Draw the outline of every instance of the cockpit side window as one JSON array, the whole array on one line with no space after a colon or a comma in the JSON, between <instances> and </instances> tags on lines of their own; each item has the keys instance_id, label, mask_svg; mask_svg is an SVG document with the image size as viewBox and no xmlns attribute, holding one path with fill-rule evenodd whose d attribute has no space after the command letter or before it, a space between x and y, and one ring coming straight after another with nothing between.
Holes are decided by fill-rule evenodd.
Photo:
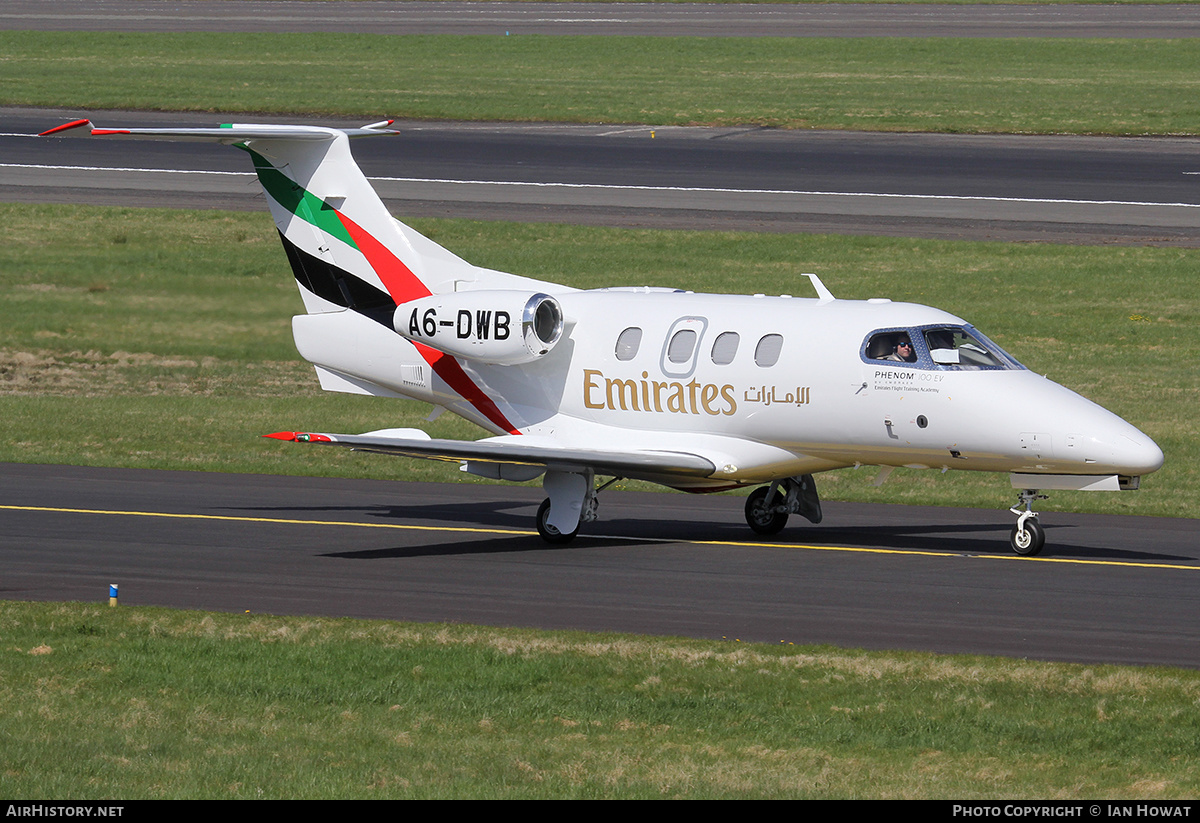
<instances>
[{"instance_id":1,"label":"cockpit side window","mask_svg":"<svg viewBox=\"0 0 1200 823\"><path fill-rule=\"evenodd\" d=\"M907 330L895 330L872 334L866 346L865 354L868 359L900 363L917 363L918 355L913 343L912 335Z\"/></svg>"}]
</instances>

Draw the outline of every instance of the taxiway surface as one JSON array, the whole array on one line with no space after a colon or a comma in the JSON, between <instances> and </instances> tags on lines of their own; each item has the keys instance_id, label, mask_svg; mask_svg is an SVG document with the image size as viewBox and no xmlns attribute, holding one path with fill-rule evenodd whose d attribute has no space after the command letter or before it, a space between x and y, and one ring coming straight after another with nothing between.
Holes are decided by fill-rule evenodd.
<instances>
[{"instance_id":1,"label":"taxiway surface","mask_svg":"<svg viewBox=\"0 0 1200 823\"><path fill-rule=\"evenodd\" d=\"M10 599L106 601L109 583L118 583L122 603L231 611L329 615L720 638L731 640L976 653L1068 661L1200 666L1200 549L1193 520L1045 514L1049 548L1046 558L1018 559L1007 547L1008 512L926 507L829 503L821 526L793 525L771 543L754 542L741 516L742 498L614 492L601 495L601 518L568 546L548 546L531 529L542 494L536 486L453 485L7 464L0 467L0 596Z\"/></svg>"}]
</instances>

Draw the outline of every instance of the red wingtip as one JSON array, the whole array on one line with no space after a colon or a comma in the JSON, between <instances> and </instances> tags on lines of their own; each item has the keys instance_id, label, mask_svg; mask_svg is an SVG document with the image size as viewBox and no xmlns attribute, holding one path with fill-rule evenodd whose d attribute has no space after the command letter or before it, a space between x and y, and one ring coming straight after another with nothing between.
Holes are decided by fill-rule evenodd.
<instances>
[{"instance_id":1,"label":"red wingtip","mask_svg":"<svg viewBox=\"0 0 1200 823\"><path fill-rule=\"evenodd\" d=\"M87 119L81 119L66 123L50 129L39 134L39 136L46 136L72 129L86 126L91 127L91 122Z\"/></svg>"},{"instance_id":2,"label":"red wingtip","mask_svg":"<svg viewBox=\"0 0 1200 823\"><path fill-rule=\"evenodd\" d=\"M262 437L270 438L293 442L312 442L333 443L333 439L328 436L320 434L303 432L278 432L269 434L262 435Z\"/></svg>"}]
</instances>

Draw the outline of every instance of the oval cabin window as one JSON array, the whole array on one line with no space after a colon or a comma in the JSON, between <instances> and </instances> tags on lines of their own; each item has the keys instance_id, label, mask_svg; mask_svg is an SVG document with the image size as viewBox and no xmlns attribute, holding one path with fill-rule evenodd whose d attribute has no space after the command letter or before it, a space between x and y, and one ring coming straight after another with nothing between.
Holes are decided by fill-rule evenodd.
<instances>
[{"instance_id":1,"label":"oval cabin window","mask_svg":"<svg viewBox=\"0 0 1200 823\"><path fill-rule=\"evenodd\" d=\"M736 355L740 340L740 336L735 332L725 332L718 336L714 342L711 354L712 362L717 365L727 365L731 363Z\"/></svg>"},{"instance_id":2,"label":"oval cabin window","mask_svg":"<svg viewBox=\"0 0 1200 823\"><path fill-rule=\"evenodd\" d=\"M619 336L617 341L615 350L616 358L620 361L628 361L633 359L637 355L642 337L642 329L637 327L631 327L624 330Z\"/></svg>"},{"instance_id":3,"label":"oval cabin window","mask_svg":"<svg viewBox=\"0 0 1200 823\"><path fill-rule=\"evenodd\" d=\"M761 338L755 350L755 363L759 366L764 368L773 366L777 363L780 356L783 343L783 335L771 334Z\"/></svg>"},{"instance_id":4,"label":"oval cabin window","mask_svg":"<svg viewBox=\"0 0 1200 823\"><path fill-rule=\"evenodd\" d=\"M697 340L697 332L692 329L681 329L671 339L668 349L668 358L672 363L679 364L686 363L691 359Z\"/></svg>"}]
</instances>

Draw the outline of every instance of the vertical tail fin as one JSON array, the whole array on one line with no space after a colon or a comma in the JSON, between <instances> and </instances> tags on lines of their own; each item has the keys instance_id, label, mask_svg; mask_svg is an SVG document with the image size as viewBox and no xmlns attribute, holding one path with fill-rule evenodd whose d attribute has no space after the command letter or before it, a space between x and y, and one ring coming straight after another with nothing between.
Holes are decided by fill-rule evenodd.
<instances>
[{"instance_id":1,"label":"vertical tail fin","mask_svg":"<svg viewBox=\"0 0 1200 823\"><path fill-rule=\"evenodd\" d=\"M218 128L145 129L100 129L81 119L42 133L51 136L89 135L119 138L207 141L236 146L251 156L309 315L294 318L293 331L300 352L318 367L323 386L334 390L414 396L447 407L497 433L517 434L519 430L481 385L453 355L395 334L393 317L398 305L436 294L464 290L530 289L534 291L573 291L565 287L473 266L393 218L351 156L350 137L398 133L388 121L353 130L306 126L229 124ZM405 375L404 368L429 368L439 380L420 379L415 389Z\"/></svg>"},{"instance_id":2,"label":"vertical tail fin","mask_svg":"<svg viewBox=\"0 0 1200 823\"><path fill-rule=\"evenodd\" d=\"M296 132L244 141L238 145L250 154L299 284L324 302L366 310L389 301L392 306L440 292L453 291L456 281L477 279L475 268L393 219L351 156L347 131L292 126ZM307 300L309 311L321 310L321 302ZM325 139L311 139L318 133Z\"/></svg>"}]
</instances>

